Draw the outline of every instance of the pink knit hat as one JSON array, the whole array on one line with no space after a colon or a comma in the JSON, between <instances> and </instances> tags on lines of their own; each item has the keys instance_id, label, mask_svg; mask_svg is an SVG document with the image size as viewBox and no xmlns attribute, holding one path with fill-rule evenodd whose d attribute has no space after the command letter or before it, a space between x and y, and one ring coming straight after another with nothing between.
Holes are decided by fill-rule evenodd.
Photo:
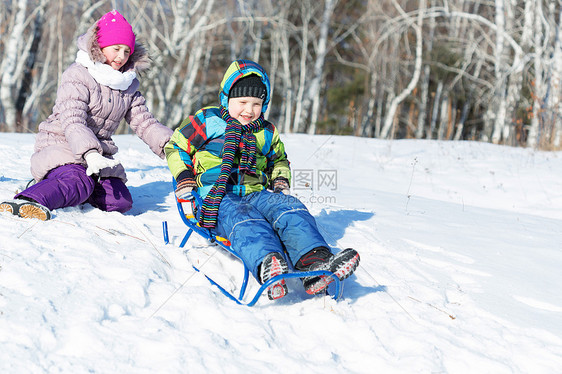
<instances>
[{"instance_id":1,"label":"pink knit hat","mask_svg":"<svg viewBox=\"0 0 562 374\"><path fill-rule=\"evenodd\" d=\"M98 41L100 48L103 48L111 45L122 44L129 46L131 51L131 55L133 55L135 43L135 35L132 30L131 26L123 16L115 9L101 17L98 23Z\"/></svg>"}]
</instances>

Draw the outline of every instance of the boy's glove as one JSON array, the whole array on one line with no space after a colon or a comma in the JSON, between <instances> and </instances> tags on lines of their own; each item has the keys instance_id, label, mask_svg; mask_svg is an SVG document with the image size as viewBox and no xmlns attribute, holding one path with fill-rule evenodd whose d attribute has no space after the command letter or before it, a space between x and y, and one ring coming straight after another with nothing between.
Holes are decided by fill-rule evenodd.
<instances>
[{"instance_id":1,"label":"boy's glove","mask_svg":"<svg viewBox=\"0 0 562 374\"><path fill-rule=\"evenodd\" d=\"M197 184L196 183L193 179L187 178L188 179L184 179L177 183L175 193L179 201L180 200L190 200L194 199L192 194L193 190L197 188Z\"/></svg>"},{"instance_id":2,"label":"boy's glove","mask_svg":"<svg viewBox=\"0 0 562 374\"><path fill-rule=\"evenodd\" d=\"M287 179L283 177L278 177L273 181L273 185L274 193L282 193L286 195L290 195L290 187L288 179Z\"/></svg>"},{"instance_id":3,"label":"boy's glove","mask_svg":"<svg viewBox=\"0 0 562 374\"><path fill-rule=\"evenodd\" d=\"M114 167L120 163L118 160L110 159L101 155L97 152L91 152L84 156L85 161L86 159L87 166L86 173L89 177L93 174L98 174L102 169L110 167Z\"/></svg>"}]
</instances>

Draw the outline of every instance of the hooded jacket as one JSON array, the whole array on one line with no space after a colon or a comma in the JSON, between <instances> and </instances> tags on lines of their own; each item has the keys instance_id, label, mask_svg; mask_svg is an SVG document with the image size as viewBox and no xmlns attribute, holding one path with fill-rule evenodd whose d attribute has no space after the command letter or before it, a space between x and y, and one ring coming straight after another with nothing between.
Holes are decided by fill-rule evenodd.
<instances>
[{"instance_id":1,"label":"hooded jacket","mask_svg":"<svg viewBox=\"0 0 562 374\"><path fill-rule=\"evenodd\" d=\"M120 71L114 70L108 65L104 64L106 60L97 41L97 22L83 35L77 40L78 52L76 62L63 72L52 114L38 126L34 152L31 158L31 173L36 181L42 180L50 170L65 164L80 164L87 167L84 157L88 152L97 152L110 159L119 150L111 138L124 118L132 129L159 157L164 158L163 148L172 135L172 130L158 122L149 111L145 104L145 99L138 90L139 84L135 74L149 68L150 61L145 48L137 42L133 53ZM112 168L107 168L100 171L100 177L117 177L126 182L124 167L120 164Z\"/></svg>"},{"instance_id":2,"label":"hooded jacket","mask_svg":"<svg viewBox=\"0 0 562 374\"><path fill-rule=\"evenodd\" d=\"M194 178L197 184L199 194L204 198L216 181L220 173L222 158L222 151L225 138L226 122L222 119L219 107L213 106L201 109L195 115L184 120L180 126L175 130L169 142L165 147L166 157L170 171L176 180L186 177ZM280 176L290 180L290 170L284 146L280 138L278 130L272 123L265 121L265 128L255 133L256 141L256 175L246 174L238 170L239 155L236 156L227 187L227 191L242 196L262 190L268 186L270 181ZM232 63L227 70L220 85L219 101L228 111L228 94L231 88L240 78L253 74L258 75L266 87L267 95L262 108L262 113L266 111L271 96L269 80L266 73L261 66L254 62L245 60L237 60Z\"/></svg>"}]
</instances>

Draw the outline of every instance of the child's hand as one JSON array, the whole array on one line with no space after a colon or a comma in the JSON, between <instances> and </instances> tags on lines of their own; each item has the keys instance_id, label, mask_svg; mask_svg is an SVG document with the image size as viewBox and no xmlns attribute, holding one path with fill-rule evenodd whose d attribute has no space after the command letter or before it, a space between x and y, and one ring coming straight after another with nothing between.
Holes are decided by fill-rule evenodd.
<instances>
[{"instance_id":1,"label":"child's hand","mask_svg":"<svg viewBox=\"0 0 562 374\"><path fill-rule=\"evenodd\" d=\"M277 177L273 182L274 193L282 193L286 195L290 195L290 187L288 179L287 179L283 177Z\"/></svg>"},{"instance_id":2,"label":"child's hand","mask_svg":"<svg viewBox=\"0 0 562 374\"><path fill-rule=\"evenodd\" d=\"M98 174L100 170L110 167L114 167L120 163L120 161L107 158L96 152L91 152L86 155L85 158L87 165L86 174L89 176L93 174Z\"/></svg>"},{"instance_id":3,"label":"child's hand","mask_svg":"<svg viewBox=\"0 0 562 374\"><path fill-rule=\"evenodd\" d=\"M175 192L177 199L181 201L182 200L192 200L193 198L192 192L197 186L196 182L192 179L188 178L182 180L177 184Z\"/></svg>"}]
</instances>

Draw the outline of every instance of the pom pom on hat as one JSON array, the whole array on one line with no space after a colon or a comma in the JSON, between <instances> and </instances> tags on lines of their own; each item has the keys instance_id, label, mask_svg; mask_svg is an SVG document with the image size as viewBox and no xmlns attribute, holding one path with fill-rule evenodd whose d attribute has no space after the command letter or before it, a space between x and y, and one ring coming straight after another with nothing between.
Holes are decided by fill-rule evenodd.
<instances>
[{"instance_id":1,"label":"pom pom on hat","mask_svg":"<svg viewBox=\"0 0 562 374\"><path fill-rule=\"evenodd\" d=\"M259 76L254 74L241 78L235 82L229 92L229 98L246 97L254 97L259 98L265 100L267 96L267 92L266 87Z\"/></svg>"},{"instance_id":2,"label":"pom pom on hat","mask_svg":"<svg viewBox=\"0 0 562 374\"><path fill-rule=\"evenodd\" d=\"M135 41L135 35L133 32L132 27L122 15L115 9L101 17L97 24L98 24L98 43L101 49L111 45L121 44L129 46L132 55L134 51Z\"/></svg>"}]
</instances>

